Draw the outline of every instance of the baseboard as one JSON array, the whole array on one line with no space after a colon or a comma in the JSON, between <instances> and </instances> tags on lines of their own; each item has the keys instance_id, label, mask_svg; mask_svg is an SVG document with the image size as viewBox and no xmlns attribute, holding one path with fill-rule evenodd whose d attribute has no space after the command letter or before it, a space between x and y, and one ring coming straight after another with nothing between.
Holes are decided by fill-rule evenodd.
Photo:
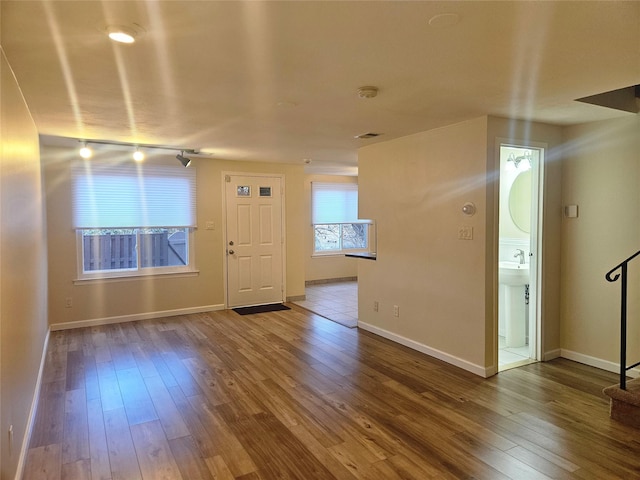
<instances>
[{"instance_id":1,"label":"baseboard","mask_svg":"<svg viewBox=\"0 0 640 480\"><path fill-rule=\"evenodd\" d=\"M305 286L331 283L348 282L353 281L357 281L357 276L352 276L348 277L344 277L332 278L312 280L305 280Z\"/></svg>"},{"instance_id":2,"label":"baseboard","mask_svg":"<svg viewBox=\"0 0 640 480\"><path fill-rule=\"evenodd\" d=\"M565 349L561 349L561 357L607 371L615 373L620 373L620 365L621 364L604 360L594 357ZM640 377L640 368L635 368L628 371L627 375L633 378L637 378Z\"/></svg>"},{"instance_id":3,"label":"baseboard","mask_svg":"<svg viewBox=\"0 0 640 480\"><path fill-rule=\"evenodd\" d=\"M560 348L552 350L543 353L542 357L543 355L542 361L549 361L562 356L562 352Z\"/></svg>"},{"instance_id":4,"label":"baseboard","mask_svg":"<svg viewBox=\"0 0 640 480\"><path fill-rule=\"evenodd\" d=\"M221 310L225 309L225 305L224 304L213 305L171 310L160 311L109 317L68 322L53 324L50 327L52 331L95 326L135 321L151 319L190 314Z\"/></svg>"},{"instance_id":5,"label":"baseboard","mask_svg":"<svg viewBox=\"0 0 640 480\"><path fill-rule=\"evenodd\" d=\"M460 368L482 377L487 378L497 373L496 366L485 367L475 364L415 341L373 325L358 321L358 328L365 330L405 346L412 349L428 355Z\"/></svg>"},{"instance_id":6,"label":"baseboard","mask_svg":"<svg viewBox=\"0 0 640 480\"><path fill-rule=\"evenodd\" d=\"M286 297L286 302L293 302L302 301L306 300L306 295L299 295L295 296L292 296Z\"/></svg>"},{"instance_id":7,"label":"baseboard","mask_svg":"<svg viewBox=\"0 0 640 480\"><path fill-rule=\"evenodd\" d=\"M32 432L35 422L39 397L46 360L51 329L49 329L46 334L42 352L41 359L32 401L23 440L21 447L16 470L15 480L20 480L22 479Z\"/></svg>"}]
</instances>

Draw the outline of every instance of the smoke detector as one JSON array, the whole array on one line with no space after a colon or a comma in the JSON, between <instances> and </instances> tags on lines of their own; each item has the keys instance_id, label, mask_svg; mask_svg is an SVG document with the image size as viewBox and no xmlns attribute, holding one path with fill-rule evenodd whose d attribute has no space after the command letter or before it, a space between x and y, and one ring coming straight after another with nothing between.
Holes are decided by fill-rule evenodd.
<instances>
[{"instance_id":1,"label":"smoke detector","mask_svg":"<svg viewBox=\"0 0 640 480\"><path fill-rule=\"evenodd\" d=\"M362 86L364 87L359 87L357 91L359 97L362 98L373 98L377 96L378 92L378 88L374 86Z\"/></svg>"}]
</instances>

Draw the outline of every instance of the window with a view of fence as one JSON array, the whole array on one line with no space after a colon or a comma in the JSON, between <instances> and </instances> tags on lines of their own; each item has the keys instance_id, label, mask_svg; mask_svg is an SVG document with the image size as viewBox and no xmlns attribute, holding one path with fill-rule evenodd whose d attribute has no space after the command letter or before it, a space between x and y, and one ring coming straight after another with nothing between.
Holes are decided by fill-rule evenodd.
<instances>
[{"instance_id":1,"label":"window with a view of fence","mask_svg":"<svg viewBox=\"0 0 640 480\"><path fill-rule=\"evenodd\" d=\"M73 171L74 187L74 222L78 235L78 274L81 279L193 271L192 238L195 225L195 171L179 167L148 165L113 165L97 164L93 162L76 166Z\"/></svg>"},{"instance_id":2,"label":"window with a view of fence","mask_svg":"<svg viewBox=\"0 0 640 480\"><path fill-rule=\"evenodd\" d=\"M144 268L179 266L187 266L188 260L185 229L172 229L154 233L139 232L125 233L111 232L103 230L96 233L83 233L83 268L85 272L93 271L131 269ZM140 254L138 259L138 245Z\"/></svg>"}]
</instances>

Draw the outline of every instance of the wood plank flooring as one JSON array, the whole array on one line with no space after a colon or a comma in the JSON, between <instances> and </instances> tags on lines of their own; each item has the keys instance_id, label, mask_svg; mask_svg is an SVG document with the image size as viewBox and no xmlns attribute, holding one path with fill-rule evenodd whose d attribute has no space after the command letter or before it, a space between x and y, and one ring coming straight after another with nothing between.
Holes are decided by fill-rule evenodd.
<instances>
[{"instance_id":1,"label":"wood plank flooring","mask_svg":"<svg viewBox=\"0 0 640 480\"><path fill-rule=\"evenodd\" d=\"M25 468L24 479L189 479L337 479L342 480L365 479L627 479L640 478L640 432L610 420L602 388L617 382L615 375L562 359L506 371L486 380L368 333L344 327L293 305L291 311L245 316L226 311L55 332L51 334L38 409Z\"/></svg>"}]
</instances>

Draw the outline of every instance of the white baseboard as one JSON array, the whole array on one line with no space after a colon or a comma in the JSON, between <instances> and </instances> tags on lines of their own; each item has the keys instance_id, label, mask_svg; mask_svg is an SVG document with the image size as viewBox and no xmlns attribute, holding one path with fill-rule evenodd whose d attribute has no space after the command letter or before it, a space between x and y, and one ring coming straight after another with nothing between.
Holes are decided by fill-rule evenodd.
<instances>
[{"instance_id":1,"label":"white baseboard","mask_svg":"<svg viewBox=\"0 0 640 480\"><path fill-rule=\"evenodd\" d=\"M543 353L542 356L543 356L542 361L549 361L562 356L562 350L558 348L558 349L551 350Z\"/></svg>"},{"instance_id":2,"label":"white baseboard","mask_svg":"<svg viewBox=\"0 0 640 480\"><path fill-rule=\"evenodd\" d=\"M46 334L42 352L38 375L37 376L33 399L31 405L24 436L22 443L18 460L16 474L14 478L16 480L20 480L22 479L32 432L35 422L39 397L47 354L49 340L51 330L49 329Z\"/></svg>"},{"instance_id":3,"label":"white baseboard","mask_svg":"<svg viewBox=\"0 0 640 480\"><path fill-rule=\"evenodd\" d=\"M475 364L415 341L373 325L358 321L358 328L365 330L410 348L438 359L485 378L487 378L497 373L497 369L495 366L485 367Z\"/></svg>"},{"instance_id":4,"label":"white baseboard","mask_svg":"<svg viewBox=\"0 0 640 480\"><path fill-rule=\"evenodd\" d=\"M68 322L53 324L49 327L52 331L95 326L135 321L190 314L221 310L225 309L225 305L224 304L213 305L171 310L160 311L109 317Z\"/></svg>"},{"instance_id":5,"label":"white baseboard","mask_svg":"<svg viewBox=\"0 0 640 480\"><path fill-rule=\"evenodd\" d=\"M604 360L577 352L572 351L565 349L561 349L561 357L581 363L607 371L616 373L620 373L620 365L621 364ZM640 377L640 368L635 368L628 371L627 375L634 378Z\"/></svg>"}]
</instances>

